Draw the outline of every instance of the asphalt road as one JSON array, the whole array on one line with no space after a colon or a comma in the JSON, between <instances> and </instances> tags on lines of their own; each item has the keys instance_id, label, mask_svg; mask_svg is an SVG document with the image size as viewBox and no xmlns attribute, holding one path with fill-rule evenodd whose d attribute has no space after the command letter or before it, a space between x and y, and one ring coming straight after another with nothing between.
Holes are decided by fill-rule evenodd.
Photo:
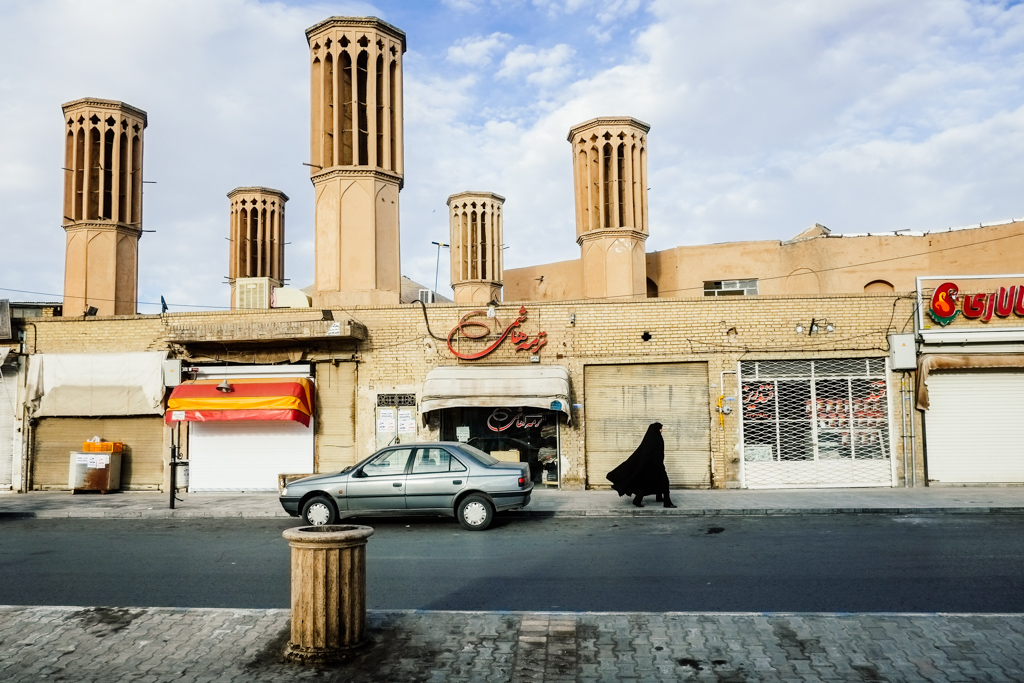
<instances>
[{"instance_id":1,"label":"asphalt road","mask_svg":"<svg viewBox=\"0 0 1024 683\"><path fill-rule=\"evenodd\" d=\"M368 547L368 607L376 609L650 611L1024 612L1024 517L1011 515L894 516L864 515L581 519L567 518L500 520L487 532L467 532L451 519L361 520L377 529ZM296 521L277 519L154 520L4 519L0 521L0 604L23 605L151 606L265 608L289 606L288 547L280 533Z\"/></svg>"}]
</instances>

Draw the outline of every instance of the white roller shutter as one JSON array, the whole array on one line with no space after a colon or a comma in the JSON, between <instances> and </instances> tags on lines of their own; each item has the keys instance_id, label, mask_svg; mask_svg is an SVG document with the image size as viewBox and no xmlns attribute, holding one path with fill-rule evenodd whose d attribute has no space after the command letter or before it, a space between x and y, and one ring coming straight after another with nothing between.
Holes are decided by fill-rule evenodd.
<instances>
[{"instance_id":1,"label":"white roller shutter","mask_svg":"<svg viewBox=\"0 0 1024 683\"><path fill-rule=\"evenodd\" d=\"M12 477L14 428L15 410L14 405L16 392L15 375L15 367L0 367L0 411L0 490L11 489Z\"/></svg>"},{"instance_id":2,"label":"white roller shutter","mask_svg":"<svg viewBox=\"0 0 1024 683\"><path fill-rule=\"evenodd\" d=\"M663 423L666 453L665 462L671 485L675 487L710 487L710 423L707 363L684 363L586 366L584 373L586 452L588 485L592 487L608 487L607 473L630 455L639 444L649 425L654 422Z\"/></svg>"},{"instance_id":3,"label":"white roller shutter","mask_svg":"<svg viewBox=\"0 0 1024 683\"><path fill-rule=\"evenodd\" d=\"M929 480L938 483L1024 483L1024 372L1009 372L966 371L962 372L932 372L927 379L931 405L925 414L927 445L927 470Z\"/></svg>"},{"instance_id":4,"label":"white roller shutter","mask_svg":"<svg viewBox=\"0 0 1024 683\"><path fill-rule=\"evenodd\" d=\"M261 422L251 421L229 422L192 422L189 426L189 491L277 491L279 474L302 474L313 473L314 422L308 427L296 422L276 421Z\"/></svg>"}]
</instances>

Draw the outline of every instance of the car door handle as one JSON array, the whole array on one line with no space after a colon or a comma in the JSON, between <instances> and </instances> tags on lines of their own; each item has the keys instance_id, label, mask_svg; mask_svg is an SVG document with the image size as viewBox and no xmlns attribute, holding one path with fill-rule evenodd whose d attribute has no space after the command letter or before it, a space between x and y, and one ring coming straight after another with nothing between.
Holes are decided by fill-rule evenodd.
<instances>
[{"instance_id":1,"label":"car door handle","mask_svg":"<svg viewBox=\"0 0 1024 683\"><path fill-rule=\"evenodd\" d=\"M394 484L393 482L393 487L399 488L402 487L402 483L396 482Z\"/></svg>"},{"instance_id":2,"label":"car door handle","mask_svg":"<svg viewBox=\"0 0 1024 683\"><path fill-rule=\"evenodd\" d=\"M460 485L463 483L462 480L453 480L453 485Z\"/></svg>"}]
</instances>

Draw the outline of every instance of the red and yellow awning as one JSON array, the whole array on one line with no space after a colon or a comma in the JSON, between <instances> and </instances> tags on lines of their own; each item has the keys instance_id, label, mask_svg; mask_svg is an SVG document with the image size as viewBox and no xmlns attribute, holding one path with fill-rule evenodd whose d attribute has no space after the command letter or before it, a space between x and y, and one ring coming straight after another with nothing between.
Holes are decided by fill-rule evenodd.
<instances>
[{"instance_id":1,"label":"red and yellow awning","mask_svg":"<svg viewBox=\"0 0 1024 683\"><path fill-rule=\"evenodd\" d=\"M276 378L272 380L260 378L226 380L231 388L231 392L221 392L217 388L223 380L210 379L191 382L175 387L169 399L165 419L168 424L180 421L297 421L308 427L314 404L312 382L307 378Z\"/></svg>"}]
</instances>

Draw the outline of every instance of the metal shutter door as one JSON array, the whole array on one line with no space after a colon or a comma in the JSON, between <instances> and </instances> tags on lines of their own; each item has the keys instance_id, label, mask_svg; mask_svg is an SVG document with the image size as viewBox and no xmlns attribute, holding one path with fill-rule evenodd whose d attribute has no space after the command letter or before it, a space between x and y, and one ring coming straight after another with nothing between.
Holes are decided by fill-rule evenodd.
<instances>
[{"instance_id":1,"label":"metal shutter door","mask_svg":"<svg viewBox=\"0 0 1024 683\"><path fill-rule=\"evenodd\" d=\"M14 367L0 368L1 375L0 380L0 490L5 490L11 488L13 455L14 426L15 411L14 404L16 395L15 368Z\"/></svg>"},{"instance_id":2,"label":"metal shutter door","mask_svg":"<svg viewBox=\"0 0 1024 683\"><path fill-rule=\"evenodd\" d=\"M355 403L356 363L346 362L336 364L328 362L317 364L316 384L317 396L316 472L336 472L356 462L355 439Z\"/></svg>"},{"instance_id":3,"label":"metal shutter door","mask_svg":"<svg viewBox=\"0 0 1024 683\"><path fill-rule=\"evenodd\" d=\"M189 432L189 491L278 491L278 474L312 473L313 463L314 421L308 428L297 422L273 421L238 421L234 422L191 422Z\"/></svg>"},{"instance_id":4,"label":"metal shutter door","mask_svg":"<svg viewBox=\"0 0 1024 683\"><path fill-rule=\"evenodd\" d=\"M82 450L82 443L95 435L109 441L124 442L121 469L121 490L154 490L162 486L164 469L163 419L158 416L148 417L101 418L41 418L34 431L33 489L68 489L69 452Z\"/></svg>"},{"instance_id":5,"label":"metal shutter door","mask_svg":"<svg viewBox=\"0 0 1024 683\"><path fill-rule=\"evenodd\" d=\"M671 485L675 487L710 487L710 435L709 390L706 363L678 363L674 364L597 365L584 367L587 477L590 487L608 487L607 473L630 455L639 444L649 425L654 422L663 423L666 452L665 462Z\"/></svg>"},{"instance_id":6,"label":"metal shutter door","mask_svg":"<svg viewBox=\"0 0 1024 683\"><path fill-rule=\"evenodd\" d=\"M929 480L939 483L1024 483L1024 373L1014 372L932 372L927 379L931 407L926 411L927 469Z\"/></svg>"}]
</instances>

